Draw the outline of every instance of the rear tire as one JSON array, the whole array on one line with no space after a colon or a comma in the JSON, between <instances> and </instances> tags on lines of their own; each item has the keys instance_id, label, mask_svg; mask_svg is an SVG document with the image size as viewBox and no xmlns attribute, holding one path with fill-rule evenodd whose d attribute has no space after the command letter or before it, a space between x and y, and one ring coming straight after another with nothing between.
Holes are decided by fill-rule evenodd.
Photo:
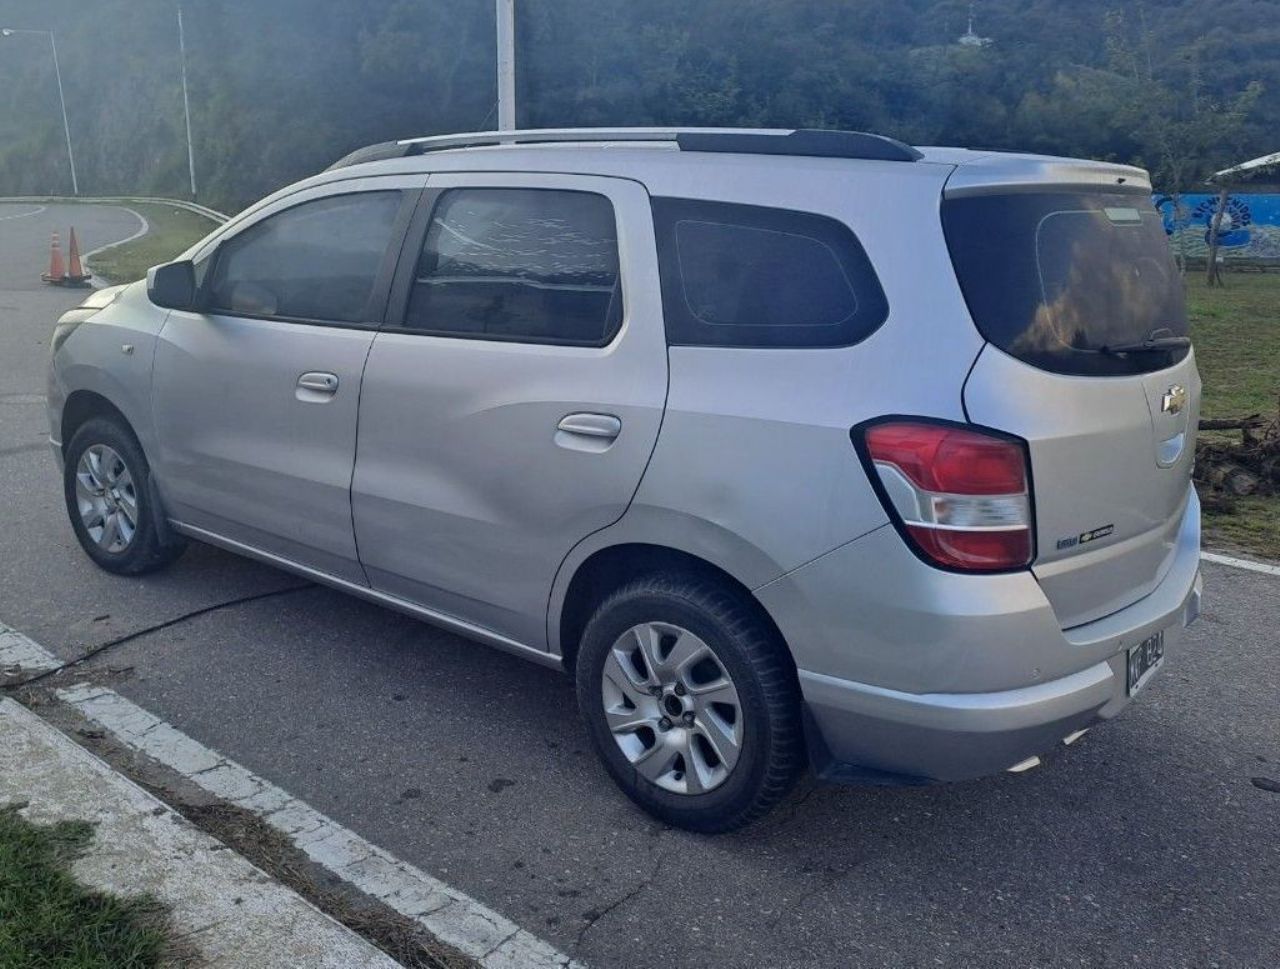
<instances>
[{"instance_id":1,"label":"rear tire","mask_svg":"<svg viewBox=\"0 0 1280 969\"><path fill-rule=\"evenodd\" d=\"M85 553L101 568L119 575L140 575L161 569L176 559L185 548L185 541L171 532L154 504L149 468L143 450L130 429L112 417L96 417L85 422L72 437L66 449L64 472L64 498L72 527Z\"/></svg>"},{"instance_id":2,"label":"rear tire","mask_svg":"<svg viewBox=\"0 0 1280 969\"><path fill-rule=\"evenodd\" d=\"M728 832L760 818L785 796L805 765L798 681L784 644L741 593L712 578L683 573L640 577L612 593L597 609L583 632L576 672L578 700L593 743L608 772L627 795L648 813L671 825L703 833Z\"/></svg>"}]
</instances>

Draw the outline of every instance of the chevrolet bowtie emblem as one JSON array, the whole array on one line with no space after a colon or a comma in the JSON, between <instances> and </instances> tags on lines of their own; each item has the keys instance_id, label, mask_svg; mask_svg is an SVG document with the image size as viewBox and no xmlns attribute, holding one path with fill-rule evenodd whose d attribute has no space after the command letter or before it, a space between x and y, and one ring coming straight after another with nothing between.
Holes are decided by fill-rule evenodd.
<instances>
[{"instance_id":1,"label":"chevrolet bowtie emblem","mask_svg":"<svg viewBox=\"0 0 1280 969\"><path fill-rule=\"evenodd\" d=\"M1185 408L1187 400L1187 392L1185 388L1175 384L1168 388L1162 399L1162 412L1170 414L1178 414Z\"/></svg>"}]
</instances>

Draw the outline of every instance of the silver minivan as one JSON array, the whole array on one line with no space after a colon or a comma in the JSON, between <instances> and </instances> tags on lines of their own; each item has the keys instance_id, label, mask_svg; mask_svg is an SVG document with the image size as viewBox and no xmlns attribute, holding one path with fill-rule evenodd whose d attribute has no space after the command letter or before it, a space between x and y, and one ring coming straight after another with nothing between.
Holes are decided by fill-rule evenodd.
<instances>
[{"instance_id":1,"label":"silver minivan","mask_svg":"<svg viewBox=\"0 0 1280 969\"><path fill-rule=\"evenodd\" d=\"M874 135L832 131L598 129L447 136L373 146L252 206L143 282L99 291L60 320L53 337L48 410L71 523L89 558L108 571L137 575L169 564L191 538L251 556L572 674L587 728L609 774L640 806L673 825L714 833L762 816L806 768L827 780L912 785L1022 769L1120 711L1161 666L1199 611L1199 505L1190 481L1200 392L1179 278L1143 170L1060 158L907 145Z\"/></svg>"}]
</instances>

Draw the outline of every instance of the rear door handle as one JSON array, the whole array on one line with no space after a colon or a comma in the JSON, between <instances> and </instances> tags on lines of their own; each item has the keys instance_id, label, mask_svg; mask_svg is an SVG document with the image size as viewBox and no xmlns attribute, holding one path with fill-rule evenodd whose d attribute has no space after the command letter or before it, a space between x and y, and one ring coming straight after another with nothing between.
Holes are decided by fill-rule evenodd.
<instances>
[{"instance_id":1,"label":"rear door handle","mask_svg":"<svg viewBox=\"0 0 1280 969\"><path fill-rule=\"evenodd\" d=\"M613 439L618 436L622 427L620 419L611 415L591 413L577 413L568 415L561 420L558 425L559 430L568 433L592 437Z\"/></svg>"},{"instance_id":2,"label":"rear door handle","mask_svg":"<svg viewBox=\"0 0 1280 969\"><path fill-rule=\"evenodd\" d=\"M593 413L574 413L564 417L557 426L556 443L568 448L591 450L602 450L608 447L620 434L623 425L620 419L612 415Z\"/></svg>"},{"instance_id":3,"label":"rear door handle","mask_svg":"<svg viewBox=\"0 0 1280 969\"><path fill-rule=\"evenodd\" d=\"M339 385L339 379L336 374L325 372L306 372L298 377L295 394L299 400L312 401L327 399L335 394Z\"/></svg>"}]
</instances>

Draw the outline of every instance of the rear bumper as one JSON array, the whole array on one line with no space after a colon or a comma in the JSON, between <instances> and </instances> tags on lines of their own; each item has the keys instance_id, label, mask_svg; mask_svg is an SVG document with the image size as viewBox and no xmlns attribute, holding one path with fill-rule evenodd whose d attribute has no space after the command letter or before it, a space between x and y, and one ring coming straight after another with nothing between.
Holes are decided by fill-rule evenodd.
<instances>
[{"instance_id":1,"label":"rear bumper","mask_svg":"<svg viewBox=\"0 0 1280 969\"><path fill-rule=\"evenodd\" d=\"M936 624L918 624L918 631L934 636L953 622L965 642L961 652L972 652L972 666L995 678L995 671L984 663L987 654L1027 656L1038 665L1026 675L1034 680L1053 659L1078 660L1077 666L1013 688L940 692L873 685L828 672L806 669L803 656L797 656L816 771L827 780L896 783L962 780L1003 771L1050 750L1079 730L1116 715L1128 704L1126 665L1127 649L1159 631L1165 632L1165 662L1175 661L1184 629L1199 615L1201 591L1199 568L1199 506L1193 494L1184 520L1173 564L1159 585L1139 602L1094 622L1063 631L1019 596L1007 597L1016 621L998 612L935 618ZM991 639L975 646L972 626L985 618ZM946 650L946 643L925 643L920 651ZM1039 592L1044 610L1052 620L1052 611ZM937 604L947 607L945 596Z\"/></svg>"}]
</instances>

